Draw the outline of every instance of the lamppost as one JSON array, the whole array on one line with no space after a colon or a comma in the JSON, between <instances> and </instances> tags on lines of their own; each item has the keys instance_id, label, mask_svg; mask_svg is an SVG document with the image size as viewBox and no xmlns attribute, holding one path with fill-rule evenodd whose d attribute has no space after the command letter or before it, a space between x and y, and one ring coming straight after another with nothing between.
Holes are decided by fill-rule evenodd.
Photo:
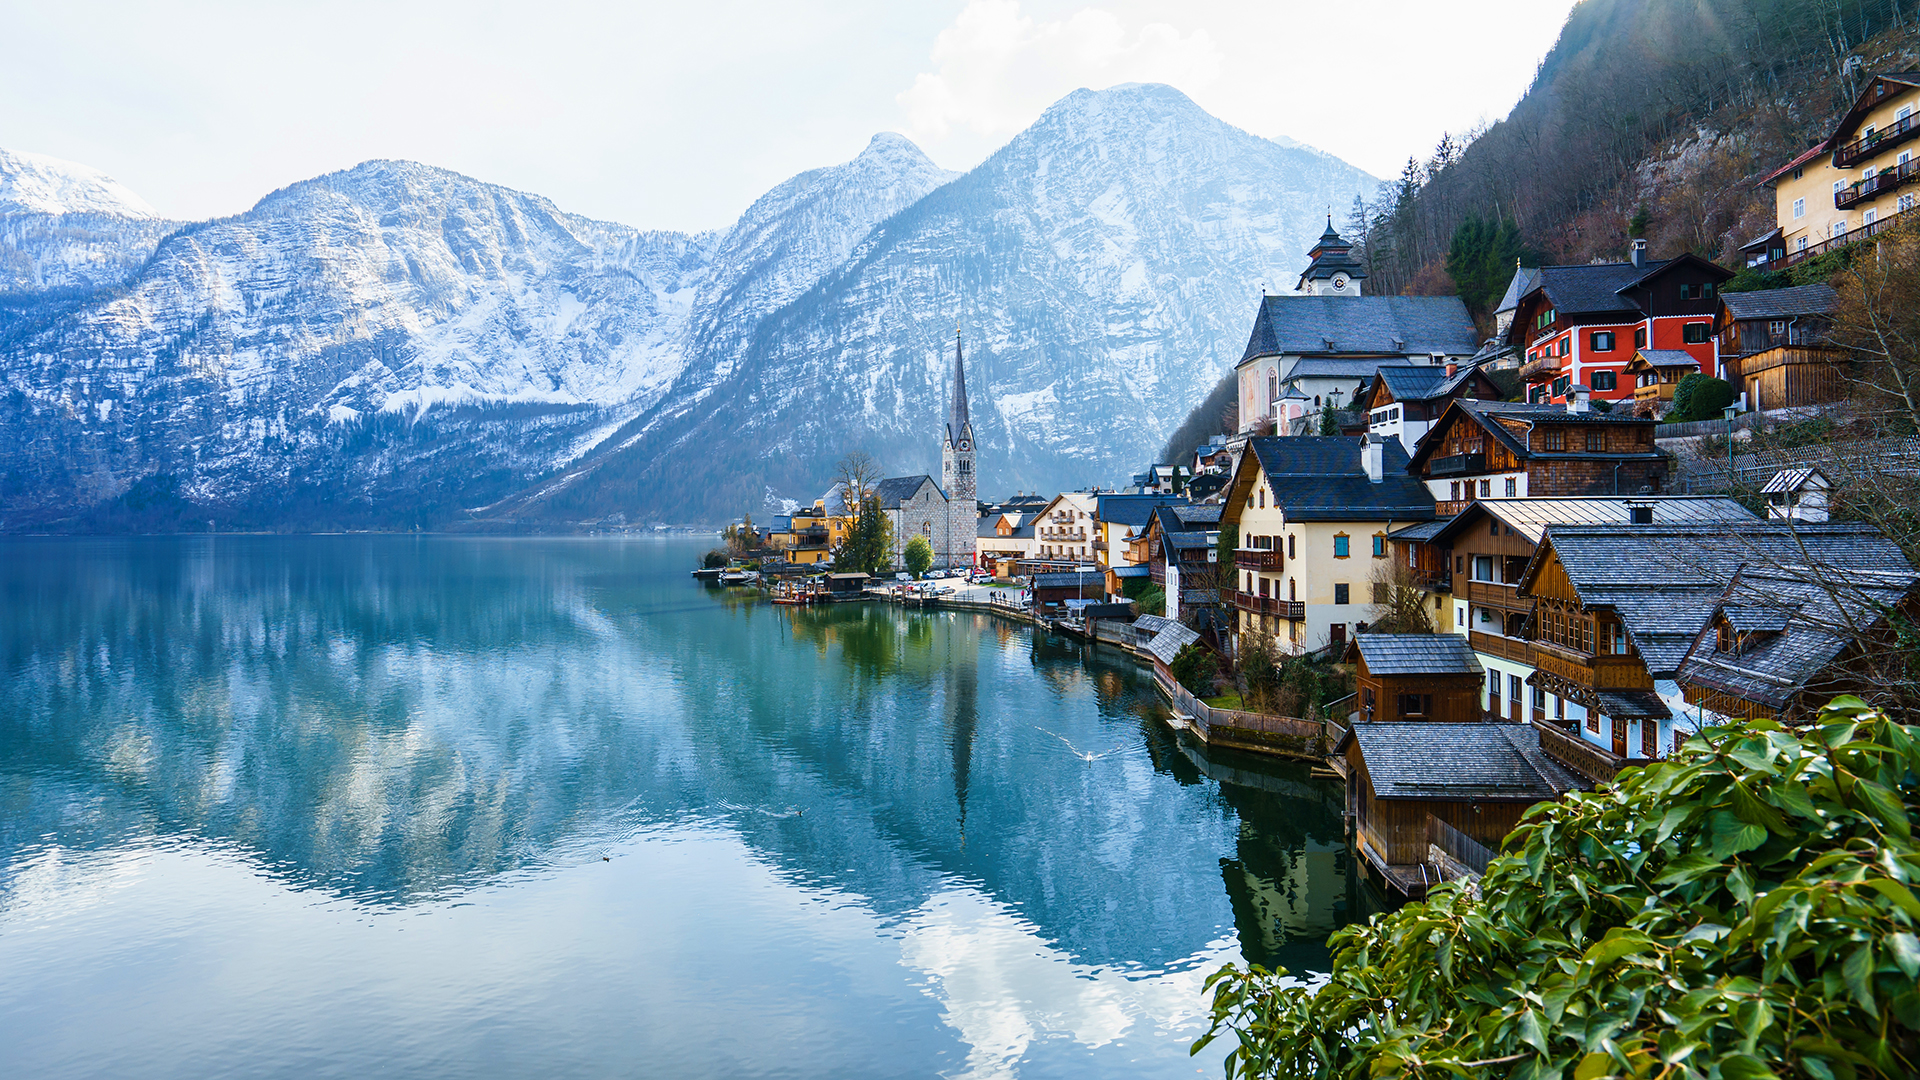
<instances>
[{"instance_id":1,"label":"lamppost","mask_svg":"<svg viewBox=\"0 0 1920 1080\"><path fill-rule=\"evenodd\" d=\"M1738 410L1738 405L1730 404L1723 409L1723 415L1726 421L1727 429L1727 444L1730 492L1736 485L1733 438L1733 422Z\"/></svg>"}]
</instances>

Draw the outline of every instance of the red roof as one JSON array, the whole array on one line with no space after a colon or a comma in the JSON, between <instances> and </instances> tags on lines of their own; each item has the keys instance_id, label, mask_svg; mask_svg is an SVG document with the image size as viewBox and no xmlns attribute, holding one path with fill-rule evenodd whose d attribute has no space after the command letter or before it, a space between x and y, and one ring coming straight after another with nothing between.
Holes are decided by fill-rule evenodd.
<instances>
[{"instance_id":1,"label":"red roof","mask_svg":"<svg viewBox=\"0 0 1920 1080\"><path fill-rule=\"evenodd\" d=\"M1821 141L1791 161L1761 179L1758 184L1762 186L1770 184L1789 171L1804 164L1814 158L1825 152L1830 148L1831 138Z\"/></svg>"}]
</instances>

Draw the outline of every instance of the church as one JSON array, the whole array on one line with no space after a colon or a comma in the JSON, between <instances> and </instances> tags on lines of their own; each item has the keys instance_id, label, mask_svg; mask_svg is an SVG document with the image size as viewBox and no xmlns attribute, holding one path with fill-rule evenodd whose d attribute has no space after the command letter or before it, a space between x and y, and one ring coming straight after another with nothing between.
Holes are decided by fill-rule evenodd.
<instances>
[{"instance_id":1,"label":"church","mask_svg":"<svg viewBox=\"0 0 1920 1080\"><path fill-rule=\"evenodd\" d=\"M1479 347L1478 334L1460 297L1366 296L1366 269L1329 220L1326 230L1308 253L1310 262L1291 294L1264 296L1246 350L1237 365L1240 434L1270 427L1277 434L1288 434L1289 423L1329 406L1339 409L1353 408L1355 392L1384 365L1442 365L1471 358Z\"/></svg>"},{"instance_id":2,"label":"church","mask_svg":"<svg viewBox=\"0 0 1920 1080\"><path fill-rule=\"evenodd\" d=\"M975 435L969 417L963 358L960 337L956 331L952 404L942 451L943 488L947 497L946 546L935 545L936 559L949 568L970 567L975 564L978 518Z\"/></svg>"}]
</instances>

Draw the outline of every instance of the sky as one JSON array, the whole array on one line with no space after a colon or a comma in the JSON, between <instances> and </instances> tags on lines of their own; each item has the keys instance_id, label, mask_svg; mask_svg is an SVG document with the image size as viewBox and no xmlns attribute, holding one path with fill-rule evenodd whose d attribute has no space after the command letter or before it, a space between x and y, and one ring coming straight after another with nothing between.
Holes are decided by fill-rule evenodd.
<instances>
[{"instance_id":1,"label":"sky","mask_svg":"<svg viewBox=\"0 0 1920 1080\"><path fill-rule=\"evenodd\" d=\"M1500 118L1521 97L1574 0L1177 0L1103 0L1094 4L1027 0L706 0L674 2L345 0L308 4L212 1L0 0L0 147L78 161L109 173L168 216L186 220L237 213L284 185L374 158L411 159L549 197L564 210L649 229L722 229L762 193L795 173L854 157L877 131L900 131L947 169L970 169L1072 90L1135 82L1168 82L1213 114L1255 134L1307 142L1385 179L1413 155L1426 156L1442 134Z\"/></svg>"}]
</instances>

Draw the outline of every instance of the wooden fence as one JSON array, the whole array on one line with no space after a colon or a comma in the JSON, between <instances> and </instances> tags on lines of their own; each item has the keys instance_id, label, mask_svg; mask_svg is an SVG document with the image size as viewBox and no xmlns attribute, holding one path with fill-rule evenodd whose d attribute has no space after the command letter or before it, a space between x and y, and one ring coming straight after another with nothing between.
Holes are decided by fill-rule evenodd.
<instances>
[{"instance_id":1,"label":"wooden fence","mask_svg":"<svg viewBox=\"0 0 1920 1080\"><path fill-rule=\"evenodd\" d=\"M1428 847L1446 858L1434 860L1447 870L1446 860L1450 860L1474 875L1483 875L1494 853L1484 845L1430 813L1427 820Z\"/></svg>"},{"instance_id":2,"label":"wooden fence","mask_svg":"<svg viewBox=\"0 0 1920 1080\"><path fill-rule=\"evenodd\" d=\"M1318 721L1215 708L1198 699L1174 680L1161 663L1154 664L1154 679L1161 691L1167 695L1175 712L1187 718L1196 734L1206 743L1315 760L1324 759L1331 745L1328 725Z\"/></svg>"}]
</instances>

